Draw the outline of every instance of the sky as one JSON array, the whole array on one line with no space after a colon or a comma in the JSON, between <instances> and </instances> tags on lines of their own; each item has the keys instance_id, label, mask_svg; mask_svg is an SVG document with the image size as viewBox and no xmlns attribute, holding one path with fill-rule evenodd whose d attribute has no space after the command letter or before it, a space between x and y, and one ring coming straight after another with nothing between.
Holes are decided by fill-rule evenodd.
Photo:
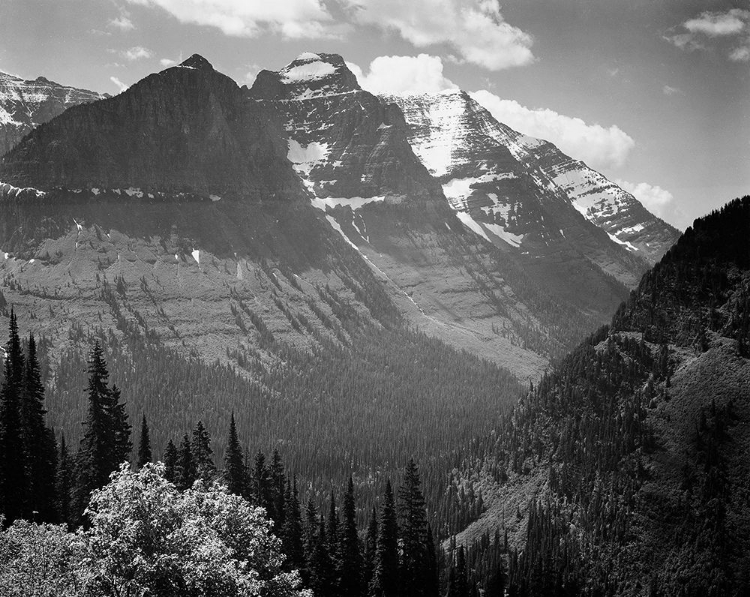
<instances>
[{"instance_id":1,"label":"sky","mask_svg":"<svg viewBox=\"0 0 750 597\"><path fill-rule=\"evenodd\" d=\"M735 197L750 194L750 0L506 0L501 4L495 0L0 0L0 71L32 80L41 75L59 83L114 94L144 77L198 53L240 84L251 85L259 69L278 70L305 51L341 53L366 90L377 92L423 92L454 88L465 90L504 123L525 134L547 139L631 192L654 213L680 229Z\"/></svg>"}]
</instances>

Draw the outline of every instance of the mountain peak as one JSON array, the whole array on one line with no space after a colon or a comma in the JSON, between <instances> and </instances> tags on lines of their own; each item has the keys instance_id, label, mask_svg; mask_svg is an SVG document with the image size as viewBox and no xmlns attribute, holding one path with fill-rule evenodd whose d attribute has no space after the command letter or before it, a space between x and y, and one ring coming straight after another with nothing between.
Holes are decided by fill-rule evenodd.
<instances>
[{"instance_id":1,"label":"mountain peak","mask_svg":"<svg viewBox=\"0 0 750 597\"><path fill-rule=\"evenodd\" d=\"M194 54L186 60L182 62L179 66L187 68L191 68L201 70L214 70L210 62L200 55L198 54Z\"/></svg>"},{"instance_id":2,"label":"mountain peak","mask_svg":"<svg viewBox=\"0 0 750 597\"><path fill-rule=\"evenodd\" d=\"M356 78L340 55L334 54L305 52L279 71L261 71L252 87L251 94L262 99L305 99L362 90Z\"/></svg>"}]
</instances>

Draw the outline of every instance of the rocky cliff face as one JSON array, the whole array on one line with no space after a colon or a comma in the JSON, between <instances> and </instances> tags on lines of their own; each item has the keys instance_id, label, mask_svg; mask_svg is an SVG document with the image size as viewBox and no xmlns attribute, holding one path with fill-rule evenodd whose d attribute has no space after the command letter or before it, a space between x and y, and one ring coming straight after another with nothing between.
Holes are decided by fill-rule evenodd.
<instances>
[{"instance_id":1,"label":"rocky cliff face","mask_svg":"<svg viewBox=\"0 0 750 597\"><path fill-rule=\"evenodd\" d=\"M72 106L104 99L106 95L62 85L40 77L32 81L26 80L0 72L0 157L17 144L29 132L41 124L47 122Z\"/></svg>"},{"instance_id":2,"label":"rocky cliff face","mask_svg":"<svg viewBox=\"0 0 750 597\"><path fill-rule=\"evenodd\" d=\"M489 113L463 91L449 91L444 93L383 97L384 101L396 103L402 108L410 128L410 142L430 172L442 182L445 195L464 221L490 240L503 242L529 254L547 254L572 248L582 252L597 266L632 288L647 264L653 264L677 238L678 231L651 214L630 195L584 164L566 156L550 143L525 136L496 121ZM611 241L627 251L629 255L615 247L584 222L574 211L606 233Z\"/></svg>"},{"instance_id":3,"label":"rocky cliff face","mask_svg":"<svg viewBox=\"0 0 750 597\"><path fill-rule=\"evenodd\" d=\"M199 56L143 80L116 97L72 109L39 128L2 160L0 196L5 215L0 226L0 249L8 255L2 266L20 305L43 304L62 289L64 272L82 272L70 280L73 296L90 296L93 306L105 272L111 285L116 274L133 293L128 302L135 306L145 283L147 301L134 309L151 329L165 328L159 311L182 305L167 334L207 358L232 359L209 347L224 346L230 337L248 335L241 324L228 331L218 313L239 301L252 301L275 322L275 335L293 345L316 346L320 341L299 321L311 321L310 313L295 314L294 303L319 304L321 285L347 295L365 315L374 295L413 327L511 368L521 378L533 377L577 338L608 318L646 263L581 216L562 189L553 186L540 169L523 163L519 150L542 145L498 124L464 93L386 101L362 90L340 56L306 53L278 72L262 71L251 89L241 88ZM205 319L192 306L212 304L217 316ZM271 293L247 286L250 275ZM218 277L205 287L207 272L216 269ZM292 286L288 289L274 273L282 271ZM81 313L81 305L70 304L71 313Z\"/></svg>"},{"instance_id":4,"label":"rocky cliff face","mask_svg":"<svg viewBox=\"0 0 750 597\"><path fill-rule=\"evenodd\" d=\"M187 193L213 199L242 195L269 198L274 196L300 194L301 187L287 161L283 132L275 127L273 119L254 104L246 101L241 90L231 79L219 73L202 57L195 55L180 65L147 77L118 96L85 107L67 111L58 118L36 129L23 144L8 153L0 165L0 180L18 186L34 186L45 190L60 188L90 193L126 191L147 197L172 196Z\"/></svg>"}]
</instances>

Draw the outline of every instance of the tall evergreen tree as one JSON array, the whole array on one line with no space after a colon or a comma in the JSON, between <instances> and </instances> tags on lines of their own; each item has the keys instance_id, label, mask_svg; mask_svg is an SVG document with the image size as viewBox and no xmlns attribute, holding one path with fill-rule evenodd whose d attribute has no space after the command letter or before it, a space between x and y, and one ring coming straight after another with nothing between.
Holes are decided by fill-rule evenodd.
<instances>
[{"instance_id":1,"label":"tall evergreen tree","mask_svg":"<svg viewBox=\"0 0 750 597\"><path fill-rule=\"evenodd\" d=\"M375 557L377 547L378 533L378 523L377 512L374 506L373 506L366 534L364 547L363 560L363 579L362 586L366 592L372 580Z\"/></svg>"},{"instance_id":2,"label":"tall evergreen tree","mask_svg":"<svg viewBox=\"0 0 750 597\"><path fill-rule=\"evenodd\" d=\"M246 473L242 449L238 439L235 421L233 411L230 420L229 438L225 456L224 479L230 492L239 495L245 495L246 489Z\"/></svg>"},{"instance_id":3,"label":"tall evergreen tree","mask_svg":"<svg viewBox=\"0 0 750 597\"><path fill-rule=\"evenodd\" d=\"M0 511L5 517L5 523L9 524L18 518L27 517L30 512L28 502L30 485L27 473L21 409L23 386L24 361L15 313L11 311L9 331L9 340L6 346L6 353L4 365L4 377L0 395Z\"/></svg>"},{"instance_id":4,"label":"tall evergreen tree","mask_svg":"<svg viewBox=\"0 0 750 597\"><path fill-rule=\"evenodd\" d=\"M191 453L197 477L206 483L212 482L216 475L216 468L212 456L213 452L210 446L210 437L202 422L198 421L192 435Z\"/></svg>"},{"instance_id":5,"label":"tall evergreen tree","mask_svg":"<svg viewBox=\"0 0 750 597\"><path fill-rule=\"evenodd\" d=\"M400 576L402 591L405 595L417 597L425 594L424 580L427 576L426 572L427 560L426 553L427 531L427 520L424 497L421 491L421 482L416 464L410 459L405 470L403 482L398 491L399 500L398 512L401 547Z\"/></svg>"},{"instance_id":6,"label":"tall evergreen tree","mask_svg":"<svg viewBox=\"0 0 750 597\"><path fill-rule=\"evenodd\" d=\"M284 552L287 556L287 563L290 569L300 569L304 568L305 564L301 515L296 478L294 478L293 483L287 487L285 506L284 524L281 533Z\"/></svg>"},{"instance_id":7,"label":"tall evergreen tree","mask_svg":"<svg viewBox=\"0 0 750 597\"><path fill-rule=\"evenodd\" d=\"M176 485L178 480L178 454L177 449L172 440L169 438L164 454L165 476L166 480Z\"/></svg>"},{"instance_id":8,"label":"tall evergreen tree","mask_svg":"<svg viewBox=\"0 0 750 597\"><path fill-rule=\"evenodd\" d=\"M140 435L137 458L137 465L138 469L142 468L145 464L152 462L152 454L149 429L146 417L144 412L142 417L142 421Z\"/></svg>"},{"instance_id":9,"label":"tall evergreen tree","mask_svg":"<svg viewBox=\"0 0 750 597\"><path fill-rule=\"evenodd\" d=\"M309 561L309 586L317 596L321 597L334 595L335 589L335 569L328 550L325 525L323 516L321 513L317 537L314 549Z\"/></svg>"},{"instance_id":10,"label":"tall evergreen tree","mask_svg":"<svg viewBox=\"0 0 750 597\"><path fill-rule=\"evenodd\" d=\"M57 457L54 435L45 425L44 392L37 355L36 343L33 335L29 335L27 355L24 361L24 380L20 398L21 435L23 443L24 461L28 483L28 496L26 502L32 518L37 521L54 522L56 518L55 479L55 469Z\"/></svg>"},{"instance_id":11,"label":"tall evergreen tree","mask_svg":"<svg viewBox=\"0 0 750 597\"><path fill-rule=\"evenodd\" d=\"M350 475L343 503L343 519L339 542L338 577L341 594L350 597L357 597L362 594L362 561L357 532L356 515L353 480Z\"/></svg>"},{"instance_id":12,"label":"tall evergreen tree","mask_svg":"<svg viewBox=\"0 0 750 597\"><path fill-rule=\"evenodd\" d=\"M439 594L439 577L438 560L434 538L431 527L428 523L426 546L426 563L425 572L426 576L424 580L425 594L428 597L437 597Z\"/></svg>"},{"instance_id":13,"label":"tall evergreen tree","mask_svg":"<svg viewBox=\"0 0 750 597\"><path fill-rule=\"evenodd\" d=\"M61 435L57 470L56 477L56 494L58 502L57 508L59 521L72 526L71 495L73 484L73 463L68 450L64 434Z\"/></svg>"},{"instance_id":14,"label":"tall evergreen tree","mask_svg":"<svg viewBox=\"0 0 750 597\"><path fill-rule=\"evenodd\" d=\"M369 597L396 597L399 593L399 567L398 544L398 524L393 492L391 486L390 479L386 484L384 499L380 515L377 544L373 569L373 576L368 591Z\"/></svg>"},{"instance_id":15,"label":"tall evergreen tree","mask_svg":"<svg viewBox=\"0 0 750 597\"><path fill-rule=\"evenodd\" d=\"M460 545L457 551L457 554L455 568L455 579L456 597L469 597L466 560L464 546Z\"/></svg>"},{"instance_id":16,"label":"tall evergreen tree","mask_svg":"<svg viewBox=\"0 0 750 597\"><path fill-rule=\"evenodd\" d=\"M108 481L110 473L117 469L122 462L128 459L131 450L130 435L130 427L124 407L120 402L120 391L114 386L111 390L108 386L109 375L101 346L97 339L90 354L88 365L89 377L87 391L89 404L87 418L84 423L85 429L76 460L76 482L74 490L74 507L77 516L81 516L87 504L92 491L104 486Z\"/></svg>"},{"instance_id":17,"label":"tall evergreen tree","mask_svg":"<svg viewBox=\"0 0 750 597\"><path fill-rule=\"evenodd\" d=\"M284 467L278 450L274 449L269 473L270 477L269 495L267 509L268 514L275 522L278 528L283 527L284 517L284 498L286 479L284 471Z\"/></svg>"}]
</instances>

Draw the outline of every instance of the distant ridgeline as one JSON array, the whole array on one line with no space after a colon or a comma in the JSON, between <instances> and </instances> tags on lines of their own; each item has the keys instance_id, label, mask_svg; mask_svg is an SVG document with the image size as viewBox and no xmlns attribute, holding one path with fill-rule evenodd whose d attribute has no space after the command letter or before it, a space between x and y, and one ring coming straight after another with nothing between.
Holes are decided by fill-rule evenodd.
<instances>
[{"instance_id":1,"label":"distant ridgeline","mask_svg":"<svg viewBox=\"0 0 750 597\"><path fill-rule=\"evenodd\" d=\"M735 200L696 222L648 274L615 315L611 325L593 334L525 396L509 415L502 417L496 433L477 443L474 452L461 468L466 478L481 478L488 511L457 538L468 546L470 560L480 561L494 532L499 532L507 544L511 595L743 595L750 589L750 360L750 196ZM474 581L485 582L481 575L472 574Z\"/></svg>"}]
</instances>

